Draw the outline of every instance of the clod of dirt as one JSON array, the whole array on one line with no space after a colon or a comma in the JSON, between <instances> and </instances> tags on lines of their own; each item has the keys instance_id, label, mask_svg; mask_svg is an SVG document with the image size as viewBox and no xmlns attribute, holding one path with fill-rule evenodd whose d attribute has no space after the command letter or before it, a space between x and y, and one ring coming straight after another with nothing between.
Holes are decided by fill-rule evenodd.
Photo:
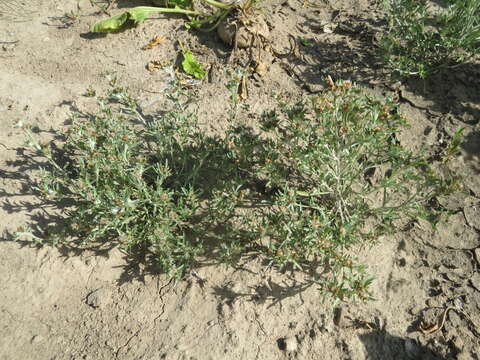
<instances>
[{"instance_id":1,"label":"clod of dirt","mask_svg":"<svg viewBox=\"0 0 480 360\"><path fill-rule=\"evenodd\" d=\"M474 273L470 280L472 285L476 290L480 291L480 274L476 272L477 273Z\"/></svg>"},{"instance_id":2,"label":"clod of dirt","mask_svg":"<svg viewBox=\"0 0 480 360\"><path fill-rule=\"evenodd\" d=\"M233 18L228 18L220 23L217 30L219 36L224 43L231 46L235 46L235 37L236 39L236 46L239 48L246 48L259 42L257 41L263 39L268 39L270 35L270 32L267 24L262 15L254 15L252 16L239 18L231 17Z\"/></svg>"},{"instance_id":3,"label":"clod of dirt","mask_svg":"<svg viewBox=\"0 0 480 360\"><path fill-rule=\"evenodd\" d=\"M464 193L459 193L461 194L454 194L444 197L439 197L438 200L440 204L444 207L449 210L454 210L456 211L463 208L468 201L469 200L468 196Z\"/></svg>"},{"instance_id":4,"label":"clod of dirt","mask_svg":"<svg viewBox=\"0 0 480 360\"><path fill-rule=\"evenodd\" d=\"M40 335L36 335L32 337L30 341L32 343L30 344L35 344L35 345L40 343L43 342L44 338Z\"/></svg>"},{"instance_id":5,"label":"clod of dirt","mask_svg":"<svg viewBox=\"0 0 480 360\"><path fill-rule=\"evenodd\" d=\"M448 247L454 249L476 249L480 244L476 231L468 226L465 222L463 214L458 213L451 216L437 227L436 231L433 231L431 227L428 223L421 221L418 222L423 224L418 226L419 228L414 230L415 234L426 243L438 248Z\"/></svg>"},{"instance_id":6,"label":"clod of dirt","mask_svg":"<svg viewBox=\"0 0 480 360\"><path fill-rule=\"evenodd\" d=\"M105 304L106 296L106 292L102 289L98 289L93 291L88 294L85 300L86 304L92 307L93 308L98 308Z\"/></svg>"},{"instance_id":7,"label":"clod of dirt","mask_svg":"<svg viewBox=\"0 0 480 360\"><path fill-rule=\"evenodd\" d=\"M478 264L479 266L480 264L480 248L478 248L474 250L475 257Z\"/></svg>"},{"instance_id":8,"label":"clod of dirt","mask_svg":"<svg viewBox=\"0 0 480 360\"><path fill-rule=\"evenodd\" d=\"M457 354L456 357L457 360L465 360L472 359L474 355L467 351L459 351L461 352Z\"/></svg>"},{"instance_id":9,"label":"clod of dirt","mask_svg":"<svg viewBox=\"0 0 480 360\"><path fill-rule=\"evenodd\" d=\"M343 324L342 320L344 319L343 308L339 307L338 307L334 309L334 316L333 321L336 326L342 326Z\"/></svg>"},{"instance_id":10,"label":"clod of dirt","mask_svg":"<svg viewBox=\"0 0 480 360\"><path fill-rule=\"evenodd\" d=\"M330 34L334 33L335 30L337 26L336 25L336 24L331 23L327 23L323 25L322 29L324 33Z\"/></svg>"},{"instance_id":11,"label":"clod of dirt","mask_svg":"<svg viewBox=\"0 0 480 360\"><path fill-rule=\"evenodd\" d=\"M265 75L268 71L268 66L266 63L259 61L255 67L254 69L255 73L256 73L261 76Z\"/></svg>"},{"instance_id":12,"label":"clod of dirt","mask_svg":"<svg viewBox=\"0 0 480 360\"><path fill-rule=\"evenodd\" d=\"M297 337L287 337L281 340L283 340L283 348L282 350L289 352L293 352L297 350L298 346L298 342L296 338Z\"/></svg>"},{"instance_id":13,"label":"clod of dirt","mask_svg":"<svg viewBox=\"0 0 480 360\"><path fill-rule=\"evenodd\" d=\"M464 207L464 214L468 225L475 228L475 229L480 230L480 218L478 215L480 207L480 201L474 198L470 198L472 199L468 199L468 205Z\"/></svg>"}]
</instances>

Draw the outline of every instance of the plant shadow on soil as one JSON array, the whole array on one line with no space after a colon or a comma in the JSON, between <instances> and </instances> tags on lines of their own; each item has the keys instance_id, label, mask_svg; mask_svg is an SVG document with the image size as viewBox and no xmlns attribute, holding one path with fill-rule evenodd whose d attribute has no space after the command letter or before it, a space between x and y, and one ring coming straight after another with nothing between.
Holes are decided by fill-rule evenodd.
<instances>
[{"instance_id":1,"label":"plant shadow on soil","mask_svg":"<svg viewBox=\"0 0 480 360\"><path fill-rule=\"evenodd\" d=\"M476 130L477 131L473 131L467 135L461 145L461 148L465 151L466 155L466 159L471 165L472 170L477 174L480 174L480 165L479 161L480 157L480 131Z\"/></svg>"},{"instance_id":2,"label":"plant shadow on soil","mask_svg":"<svg viewBox=\"0 0 480 360\"><path fill-rule=\"evenodd\" d=\"M412 98L402 94L411 105L425 111L435 111L449 114L452 120L457 121L468 126L477 126L480 120L480 64L476 63L466 63L435 73L425 80L412 78L405 81L405 89L419 97L421 99ZM427 106L423 104L422 98L433 104Z\"/></svg>"},{"instance_id":3,"label":"plant shadow on soil","mask_svg":"<svg viewBox=\"0 0 480 360\"><path fill-rule=\"evenodd\" d=\"M399 337L390 334L383 330L373 331L365 334L359 335L360 340L364 345L366 354L368 359L375 359L382 360L386 359L397 360L409 360L413 359L432 360L446 360L445 357L433 351L427 347L419 344L413 339ZM460 351L457 349L453 349L451 355L454 356Z\"/></svg>"},{"instance_id":4,"label":"plant shadow on soil","mask_svg":"<svg viewBox=\"0 0 480 360\"><path fill-rule=\"evenodd\" d=\"M151 0L112 0L110 1L115 1L115 6L119 9L130 8L128 9L140 6L155 6Z\"/></svg>"},{"instance_id":5,"label":"plant shadow on soil","mask_svg":"<svg viewBox=\"0 0 480 360\"><path fill-rule=\"evenodd\" d=\"M299 86L304 87L311 92L317 92L315 86L321 86L326 76L331 76L335 80L350 80L365 86L371 86L385 79L386 71L383 60L375 41L375 30L380 26L381 22L352 15L340 22L332 34L324 34L318 39L300 39L296 40L298 51L286 57L294 74L294 78ZM307 18L302 25L310 33L314 34L320 32L324 25L315 18Z\"/></svg>"},{"instance_id":6,"label":"plant shadow on soil","mask_svg":"<svg viewBox=\"0 0 480 360\"><path fill-rule=\"evenodd\" d=\"M301 281L291 280L291 284L282 283L277 283L270 278L255 286L249 288L252 290L249 292L239 292L232 289L229 283L213 287L213 294L226 302L227 305L230 305L238 299L246 299L249 301L259 304L263 304L267 301L271 301L267 308L270 308L278 305L282 308L282 301L288 298L297 296L298 295L303 302L302 293L309 288L317 284L316 282L307 280Z\"/></svg>"}]
</instances>

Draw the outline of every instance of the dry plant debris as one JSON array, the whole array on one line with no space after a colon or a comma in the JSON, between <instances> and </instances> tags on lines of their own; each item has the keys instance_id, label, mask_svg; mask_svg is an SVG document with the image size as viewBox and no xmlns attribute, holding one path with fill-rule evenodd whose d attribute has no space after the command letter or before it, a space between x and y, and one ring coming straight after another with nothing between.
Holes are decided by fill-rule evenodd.
<instances>
[{"instance_id":1,"label":"dry plant debris","mask_svg":"<svg viewBox=\"0 0 480 360\"><path fill-rule=\"evenodd\" d=\"M427 324L422 321L418 327L418 331L422 332L424 334L432 334L443 329L448 313L448 312L452 310L463 316L470 324L473 328L473 331L475 335L480 337L480 327L463 311L454 306L450 306L445 308L439 316L436 322L431 324Z\"/></svg>"},{"instance_id":2,"label":"dry plant debris","mask_svg":"<svg viewBox=\"0 0 480 360\"><path fill-rule=\"evenodd\" d=\"M149 43L142 48L144 50L148 50L153 49L153 48L166 42L166 39L159 35L156 35Z\"/></svg>"}]
</instances>

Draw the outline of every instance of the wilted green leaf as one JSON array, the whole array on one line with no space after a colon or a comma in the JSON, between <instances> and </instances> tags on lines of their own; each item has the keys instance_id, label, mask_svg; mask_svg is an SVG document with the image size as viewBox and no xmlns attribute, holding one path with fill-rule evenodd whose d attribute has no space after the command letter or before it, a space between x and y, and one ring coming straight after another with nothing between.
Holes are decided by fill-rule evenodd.
<instances>
[{"instance_id":1,"label":"wilted green leaf","mask_svg":"<svg viewBox=\"0 0 480 360\"><path fill-rule=\"evenodd\" d=\"M182 67L183 69L186 73L191 75L198 79L202 79L206 76L206 72L201 65L195 58L192 53L188 50L184 50L183 53L184 59L182 63Z\"/></svg>"},{"instance_id":2,"label":"wilted green leaf","mask_svg":"<svg viewBox=\"0 0 480 360\"><path fill-rule=\"evenodd\" d=\"M102 33L108 33L118 31L126 24L129 19L128 12L119 14L107 19L98 22L94 24L91 28L91 32Z\"/></svg>"},{"instance_id":3,"label":"wilted green leaf","mask_svg":"<svg viewBox=\"0 0 480 360\"><path fill-rule=\"evenodd\" d=\"M145 20L154 13L176 13L190 15L200 15L198 12L177 7L173 8L147 7L136 7L128 11L98 22L91 27L91 32L108 33L119 31L130 25L137 25ZM174 0L177 1L188 1L186 0Z\"/></svg>"},{"instance_id":4,"label":"wilted green leaf","mask_svg":"<svg viewBox=\"0 0 480 360\"><path fill-rule=\"evenodd\" d=\"M129 19L133 21L134 25L138 25L137 24L142 22L148 18L148 17L154 13L155 12L150 9L145 7L137 7L128 11L129 17ZM158 8L158 9L160 13L161 8Z\"/></svg>"}]
</instances>

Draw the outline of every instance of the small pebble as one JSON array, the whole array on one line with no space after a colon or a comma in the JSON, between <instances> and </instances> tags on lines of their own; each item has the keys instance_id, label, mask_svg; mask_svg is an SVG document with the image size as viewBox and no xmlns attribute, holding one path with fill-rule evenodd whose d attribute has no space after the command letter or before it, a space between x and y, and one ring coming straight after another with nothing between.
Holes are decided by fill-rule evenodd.
<instances>
[{"instance_id":1,"label":"small pebble","mask_svg":"<svg viewBox=\"0 0 480 360\"><path fill-rule=\"evenodd\" d=\"M93 291L88 294L85 300L86 304L94 308L98 308L98 307L102 306L105 301L105 293L102 289L98 289Z\"/></svg>"},{"instance_id":2,"label":"small pebble","mask_svg":"<svg viewBox=\"0 0 480 360\"><path fill-rule=\"evenodd\" d=\"M296 351L298 347L298 343L296 338L294 337L288 337L284 339L285 346L285 350L288 352L292 352Z\"/></svg>"},{"instance_id":3,"label":"small pebble","mask_svg":"<svg viewBox=\"0 0 480 360\"><path fill-rule=\"evenodd\" d=\"M40 335L36 335L32 337L30 341L32 345L33 344L38 344L42 342L43 341L43 337Z\"/></svg>"},{"instance_id":4,"label":"small pebble","mask_svg":"<svg viewBox=\"0 0 480 360\"><path fill-rule=\"evenodd\" d=\"M439 300L438 300L434 298L429 298L428 300L427 298L426 305L429 307L439 307L440 305L440 304Z\"/></svg>"},{"instance_id":5,"label":"small pebble","mask_svg":"<svg viewBox=\"0 0 480 360\"><path fill-rule=\"evenodd\" d=\"M325 88L325 86L321 84L315 84L311 83L306 85L307 89L310 93L318 93L322 92Z\"/></svg>"}]
</instances>

